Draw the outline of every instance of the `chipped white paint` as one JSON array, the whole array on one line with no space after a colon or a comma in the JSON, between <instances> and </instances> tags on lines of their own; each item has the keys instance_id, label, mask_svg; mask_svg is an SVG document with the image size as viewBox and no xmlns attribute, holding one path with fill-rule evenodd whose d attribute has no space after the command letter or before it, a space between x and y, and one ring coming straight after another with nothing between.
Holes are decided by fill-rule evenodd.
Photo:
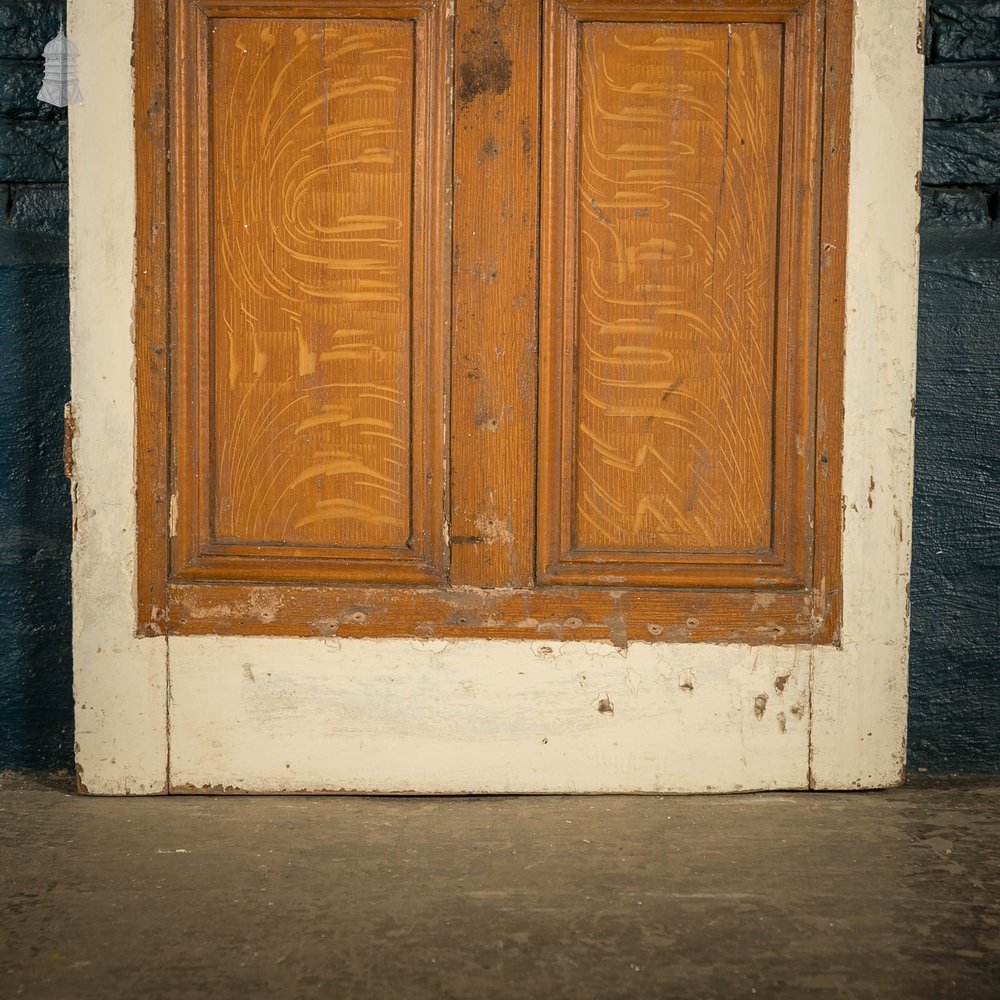
<instances>
[{"instance_id":1,"label":"chipped white paint","mask_svg":"<svg viewBox=\"0 0 1000 1000\"><path fill-rule=\"evenodd\" d=\"M801 787L808 753L808 652L783 656L768 648L722 660L711 646L685 646L683 657L665 657L651 644L632 645L627 656L608 644L541 642L445 642L278 639L205 639L183 636L171 640L172 718L171 775L173 787L218 785L257 790L536 791L730 790Z\"/></svg>"},{"instance_id":2,"label":"chipped white paint","mask_svg":"<svg viewBox=\"0 0 1000 1000\"><path fill-rule=\"evenodd\" d=\"M909 621L908 588L910 563L918 259L919 177L923 115L923 57L916 51L925 7L922 0L857 0L848 247L844 460L844 618L842 651L816 650L813 680L812 779L818 788L871 787L899 782L905 758Z\"/></svg>"},{"instance_id":3,"label":"chipped white paint","mask_svg":"<svg viewBox=\"0 0 1000 1000\"><path fill-rule=\"evenodd\" d=\"M95 55L81 64L81 86L89 102L70 111L72 392L77 429L74 492L76 531L73 564L74 665L77 759L80 781L93 794L150 794L167 790L166 693L166 640L134 638L135 608L134 395L132 326L135 193L133 162L131 60L131 3L124 0L80 0L70 4L68 30L82 49Z\"/></svg>"},{"instance_id":4,"label":"chipped white paint","mask_svg":"<svg viewBox=\"0 0 1000 1000\"><path fill-rule=\"evenodd\" d=\"M849 237L844 550L845 612L842 647L753 649L737 646L633 644L626 654L605 645L546 642L174 638L169 641L170 785L175 789L447 791L693 791L807 787L874 787L899 781L905 742L907 625L916 282L916 235L922 63L915 46L923 0L858 0ZM88 790L111 793L159 792L167 780L167 645L163 639L134 639L133 366L131 335L134 165L129 67L132 0L71 0L71 30L80 45L104 55L86 66L83 83L91 105L74 111L71 127L73 248L74 400L78 417L78 532L75 559L75 653L79 759Z\"/></svg>"}]
</instances>

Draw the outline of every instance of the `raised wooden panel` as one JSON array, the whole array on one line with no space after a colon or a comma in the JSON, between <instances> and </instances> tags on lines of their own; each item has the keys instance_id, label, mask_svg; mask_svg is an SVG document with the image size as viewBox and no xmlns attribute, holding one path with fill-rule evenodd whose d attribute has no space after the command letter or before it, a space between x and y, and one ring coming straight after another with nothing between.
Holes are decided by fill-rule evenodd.
<instances>
[{"instance_id":1,"label":"raised wooden panel","mask_svg":"<svg viewBox=\"0 0 1000 1000\"><path fill-rule=\"evenodd\" d=\"M782 28L776 25L654 25L582 24L579 38L580 90L577 177L577 293L572 535L575 549L764 551L770 544L776 230Z\"/></svg>"},{"instance_id":2,"label":"raised wooden panel","mask_svg":"<svg viewBox=\"0 0 1000 1000\"><path fill-rule=\"evenodd\" d=\"M368 6L192 3L175 3L175 99L179 110L173 138L180 166L174 181L177 343L176 548L174 576L431 581L443 573L443 309L438 288L443 283L443 240L444 57L426 11L374 3Z\"/></svg>"},{"instance_id":3,"label":"raised wooden panel","mask_svg":"<svg viewBox=\"0 0 1000 1000\"><path fill-rule=\"evenodd\" d=\"M410 530L410 323L409 319L413 38L408 23L229 19L212 24L210 53L212 313L212 527L215 540L405 548Z\"/></svg>"},{"instance_id":4,"label":"raised wooden panel","mask_svg":"<svg viewBox=\"0 0 1000 1000\"><path fill-rule=\"evenodd\" d=\"M552 121L544 193L546 279L542 294L539 572L548 581L717 586L802 583L812 536L811 468L815 299L802 268L815 262L815 201L807 184L818 150L814 120L820 69L809 6L784 4L784 10L723 3L696 14L674 3L625 6L608 3L552 4L550 70L544 102Z\"/></svg>"}]
</instances>

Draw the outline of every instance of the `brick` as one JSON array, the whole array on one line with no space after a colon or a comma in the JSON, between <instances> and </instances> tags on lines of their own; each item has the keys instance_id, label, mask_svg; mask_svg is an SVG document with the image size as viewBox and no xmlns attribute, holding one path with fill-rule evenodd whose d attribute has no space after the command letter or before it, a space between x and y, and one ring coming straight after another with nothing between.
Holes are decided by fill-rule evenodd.
<instances>
[{"instance_id":1,"label":"brick","mask_svg":"<svg viewBox=\"0 0 1000 1000\"><path fill-rule=\"evenodd\" d=\"M16 119L66 120L66 109L56 107L38 100L37 95L42 79L42 62L37 60L12 61L0 60L0 118Z\"/></svg>"},{"instance_id":2,"label":"brick","mask_svg":"<svg viewBox=\"0 0 1000 1000\"><path fill-rule=\"evenodd\" d=\"M9 181L61 182L67 178L67 130L65 122L30 121L0 122L0 182Z\"/></svg>"},{"instance_id":3,"label":"brick","mask_svg":"<svg viewBox=\"0 0 1000 1000\"><path fill-rule=\"evenodd\" d=\"M1000 261L922 261L920 272L920 362L930 390L935 378L943 371L994 371L1000 388L1000 324L997 317L996 304L1000 299ZM993 434L993 448L1000 454L1000 435ZM982 416L995 421L996 414L983 410ZM994 499L1000 506L1000 491Z\"/></svg>"},{"instance_id":4,"label":"brick","mask_svg":"<svg viewBox=\"0 0 1000 1000\"><path fill-rule=\"evenodd\" d=\"M988 193L978 189L946 189L924 188L922 192L921 217L921 231L925 234L931 229L952 229L964 231L973 230L982 231L990 228L990 223Z\"/></svg>"},{"instance_id":5,"label":"brick","mask_svg":"<svg viewBox=\"0 0 1000 1000\"><path fill-rule=\"evenodd\" d=\"M971 124L949 125L930 123L925 127L923 158L923 183L932 186L972 185L992 186L1000 183L1000 124Z\"/></svg>"},{"instance_id":6,"label":"brick","mask_svg":"<svg viewBox=\"0 0 1000 1000\"><path fill-rule=\"evenodd\" d=\"M0 59L31 59L41 57L43 47L58 31L60 22L65 16L65 0L0 0Z\"/></svg>"},{"instance_id":7,"label":"brick","mask_svg":"<svg viewBox=\"0 0 1000 1000\"><path fill-rule=\"evenodd\" d=\"M9 186L4 226L15 231L65 236L68 231L68 190L66 184L18 184Z\"/></svg>"},{"instance_id":8,"label":"brick","mask_svg":"<svg viewBox=\"0 0 1000 1000\"><path fill-rule=\"evenodd\" d=\"M921 269L918 345L912 600L914 616L910 664L923 674L922 684L929 690L941 689L940 669L946 654L965 677L968 671L995 674L998 577L996 566L1000 565L1000 493L996 488L996 471L1000 466L1000 437L996 432L996 413L1000 403L1000 331L995 306L1000 294L1000 262L963 262L925 264Z\"/></svg>"},{"instance_id":9,"label":"brick","mask_svg":"<svg viewBox=\"0 0 1000 1000\"><path fill-rule=\"evenodd\" d=\"M61 766L72 760L71 661L69 556L71 513L68 483L62 473L62 407L70 392L68 317L69 293L67 267L26 263L10 266L0 258L0 465L0 661L0 767Z\"/></svg>"},{"instance_id":10,"label":"brick","mask_svg":"<svg viewBox=\"0 0 1000 1000\"><path fill-rule=\"evenodd\" d=\"M930 53L931 61L952 62L956 61L995 60L1000 52L1000 0L932 0L930 30L931 36Z\"/></svg>"},{"instance_id":11,"label":"brick","mask_svg":"<svg viewBox=\"0 0 1000 1000\"><path fill-rule=\"evenodd\" d=\"M925 88L925 118L929 120L958 122L971 121L1000 121L1000 62L987 65L930 65L926 67Z\"/></svg>"}]
</instances>

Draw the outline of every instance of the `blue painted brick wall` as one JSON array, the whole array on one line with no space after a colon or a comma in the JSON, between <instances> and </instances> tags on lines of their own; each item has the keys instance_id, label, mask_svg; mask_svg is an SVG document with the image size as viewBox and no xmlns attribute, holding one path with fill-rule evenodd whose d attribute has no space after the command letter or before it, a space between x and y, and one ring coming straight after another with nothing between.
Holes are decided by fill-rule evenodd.
<instances>
[{"instance_id":1,"label":"blue painted brick wall","mask_svg":"<svg viewBox=\"0 0 1000 1000\"><path fill-rule=\"evenodd\" d=\"M36 100L42 77L42 47L56 32L64 12L63 0L0 0L0 770L55 770L72 765L71 622L69 566L71 515L67 483L62 472L62 411L69 394L68 281L66 260L67 206L67 113Z\"/></svg>"},{"instance_id":2,"label":"blue painted brick wall","mask_svg":"<svg viewBox=\"0 0 1000 1000\"><path fill-rule=\"evenodd\" d=\"M1000 2L996 0L930 0L928 18L919 339L910 688L909 764L935 771L1000 772L1000 224Z\"/></svg>"}]
</instances>

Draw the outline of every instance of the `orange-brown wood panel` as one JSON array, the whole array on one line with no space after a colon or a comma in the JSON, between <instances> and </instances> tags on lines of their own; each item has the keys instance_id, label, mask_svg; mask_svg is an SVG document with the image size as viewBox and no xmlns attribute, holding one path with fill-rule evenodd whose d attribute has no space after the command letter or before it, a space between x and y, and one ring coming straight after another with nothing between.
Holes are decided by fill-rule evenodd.
<instances>
[{"instance_id":1,"label":"orange-brown wood panel","mask_svg":"<svg viewBox=\"0 0 1000 1000\"><path fill-rule=\"evenodd\" d=\"M443 279L445 101L439 8L430 31L426 12L375 5L348 9L315 4L314 16L282 16L281 4L202 7L179 0L175 84L180 126L173 135L182 165L173 193L176 204L179 332L177 482L178 573L194 577L435 579L443 572L443 420L444 310L436 285Z\"/></svg>"},{"instance_id":2,"label":"orange-brown wood panel","mask_svg":"<svg viewBox=\"0 0 1000 1000\"><path fill-rule=\"evenodd\" d=\"M410 23L383 21L226 18L212 25L210 58L212 218L210 280L213 292L211 377L212 531L214 540L332 546L404 548L411 531L410 302L414 42Z\"/></svg>"},{"instance_id":3,"label":"orange-brown wood panel","mask_svg":"<svg viewBox=\"0 0 1000 1000\"><path fill-rule=\"evenodd\" d=\"M135 8L136 53L142 60L135 87L135 117L137 169L135 312L136 334L137 492L137 602L139 634L160 635L165 627L170 524L169 439L167 422L168 350L168 294L165 280L167 269L167 158L166 151L167 91L166 12L162 4L138 2Z\"/></svg>"},{"instance_id":4,"label":"orange-brown wood panel","mask_svg":"<svg viewBox=\"0 0 1000 1000\"><path fill-rule=\"evenodd\" d=\"M455 184L451 433L451 583L488 588L529 586L533 579L534 545L535 406L537 341L536 306L538 182L538 114L540 10L538 0L498 3L488 0L459 0L456 48L454 172Z\"/></svg>"},{"instance_id":5,"label":"orange-brown wood panel","mask_svg":"<svg viewBox=\"0 0 1000 1000\"><path fill-rule=\"evenodd\" d=\"M444 4L270 0L142 0L136 38L139 191L137 305L140 630L195 634L484 636L625 641L833 642L839 625L839 527L845 212L852 6L849 0L726 0L703 6L684 0L520 0L458 3L454 26ZM406 452L406 473L385 483L395 452ZM456 249L448 245L453 154ZM450 514L453 569L449 580L445 522Z\"/></svg>"},{"instance_id":6,"label":"orange-brown wood panel","mask_svg":"<svg viewBox=\"0 0 1000 1000\"><path fill-rule=\"evenodd\" d=\"M828 2L825 11L822 142L822 190L819 283L819 313L816 376L817 393L815 423L815 512L816 524L812 584L815 596L815 619L822 622L825 639L838 639L842 613L842 456L844 421L844 371L843 367L846 275L847 193L849 185L851 113L850 94L853 65L853 2L840 2Z\"/></svg>"},{"instance_id":7,"label":"orange-brown wood panel","mask_svg":"<svg viewBox=\"0 0 1000 1000\"><path fill-rule=\"evenodd\" d=\"M630 642L706 641L739 642L751 645L829 642L829 621L822 617L811 593L800 591L770 591L764 595L751 591L665 590L646 588L554 587L515 591L504 588L410 588L309 587L294 584L248 588L225 583L212 585L178 583L172 587L169 628L179 634L362 636L519 638L611 642L621 647Z\"/></svg>"},{"instance_id":8,"label":"orange-brown wood panel","mask_svg":"<svg viewBox=\"0 0 1000 1000\"><path fill-rule=\"evenodd\" d=\"M580 33L577 187L577 249L573 445L567 500L572 548L614 550L765 550L770 542L774 340L781 49L780 25L584 24Z\"/></svg>"},{"instance_id":9,"label":"orange-brown wood panel","mask_svg":"<svg viewBox=\"0 0 1000 1000\"><path fill-rule=\"evenodd\" d=\"M795 269L815 259L812 204L801 188L818 150L813 121L819 67L810 16L746 12L736 3L692 17L669 2L628 9L626 21L615 4L552 4L546 107L551 127L544 198L545 270L542 293L542 364L539 567L543 580L678 585L801 585L805 566L789 539L810 537L810 492L805 488L815 327L809 286Z\"/></svg>"}]
</instances>

